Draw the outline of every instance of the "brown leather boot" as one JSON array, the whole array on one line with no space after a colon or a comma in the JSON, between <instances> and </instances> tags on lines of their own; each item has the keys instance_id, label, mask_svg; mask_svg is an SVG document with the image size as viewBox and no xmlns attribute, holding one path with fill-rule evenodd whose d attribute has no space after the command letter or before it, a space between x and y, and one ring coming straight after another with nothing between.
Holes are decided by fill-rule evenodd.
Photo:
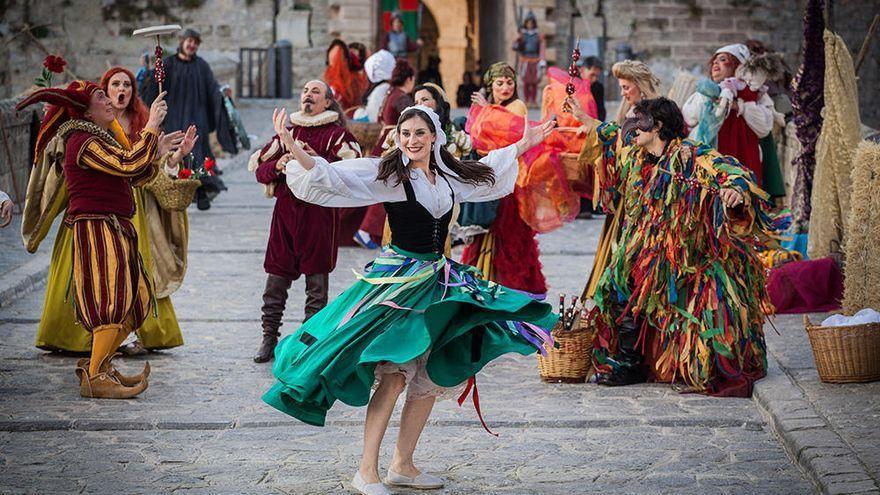
<instances>
[{"instance_id":1,"label":"brown leather boot","mask_svg":"<svg viewBox=\"0 0 880 495\"><path fill-rule=\"evenodd\" d=\"M263 299L262 316L263 338L259 349L254 358L254 362L259 363L267 362L274 358L274 350L280 336L279 329L281 325L289 289L293 280L270 274L267 278Z\"/></svg>"},{"instance_id":2,"label":"brown leather boot","mask_svg":"<svg viewBox=\"0 0 880 495\"><path fill-rule=\"evenodd\" d=\"M121 354L115 353L106 360L100 370L101 372L105 372L118 379L121 384L125 386L132 387L137 385L141 382L146 380L151 371L149 362L145 363L143 371L137 375L124 375L110 362L115 358ZM90 362L90 358L83 358L78 361L77 365L76 374L81 383L88 374L88 370Z\"/></svg>"},{"instance_id":3,"label":"brown leather boot","mask_svg":"<svg viewBox=\"0 0 880 495\"><path fill-rule=\"evenodd\" d=\"M303 323L308 320L327 305L329 288L329 274L315 274L313 275L306 275L306 298Z\"/></svg>"},{"instance_id":4,"label":"brown leather boot","mask_svg":"<svg viewBox=\"0 0 880 495\"><path fill-rule=\"evenodd\" d=\"M136 385L131 387L123 385L117 378L106 371L102 371L94 376L88 376L88 371L86 367L82 372L83 379L80 388L81 397L94 398L119 399L128 399L136 396L148 388L148 381L145 379ZM101 365L102 370L107 366L108 356Z\"/></svg>"}]
</instances>

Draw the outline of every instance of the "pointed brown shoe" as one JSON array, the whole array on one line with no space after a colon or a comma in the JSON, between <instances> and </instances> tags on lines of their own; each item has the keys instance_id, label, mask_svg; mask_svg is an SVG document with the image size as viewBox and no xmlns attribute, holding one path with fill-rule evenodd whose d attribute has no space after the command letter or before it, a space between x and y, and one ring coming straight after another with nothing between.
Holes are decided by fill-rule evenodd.
<instances>
[{"instance_id":1,"label":"pointed brown shoe","mask_svg":"<svg viewBox=\"0 0 880 495\"><path fill-rule=\"evenodd\" d=\"M135 397L146 389L148 385L147 380L141 381L138 385L131 387L126 387L115 377L106 372L101 372L82 381L80 389L81 396L89 398L120 399L129 399Z\"/></svg>"},{"instance_id":2,"label":"pointed brown shoe","mask_svg":"<svg viewBox=\"0 0 880 495\"><path fill-rule=\"evenodd\" d=\"M116 367L112 365L112 360L122 354L116 353L108 358L99 371L106 372L112 376L116 377L121 384L128 387L133 387L146 380L151 371L150 364L146 362L142 372L137 375L123 375ZM90 358L83 358L78 361L75 372L81 383L86 375L88 377L88 370L90 362Z\"/></svg>"}]
</instances>

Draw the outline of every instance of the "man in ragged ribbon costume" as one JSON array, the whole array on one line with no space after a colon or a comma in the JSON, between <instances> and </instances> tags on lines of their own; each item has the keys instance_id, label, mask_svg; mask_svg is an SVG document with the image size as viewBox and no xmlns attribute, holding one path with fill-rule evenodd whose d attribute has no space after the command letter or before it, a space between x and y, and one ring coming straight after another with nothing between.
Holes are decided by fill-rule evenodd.
<instances>
[{"instance_id":1,"label":"man in ragged ribbon costume","mask_svg":"<svg viewBox=\"0 0 880 495\"><path fill-rule=\"evenodd\" d=\"M772 232L782 228L766 213L770 205L766 193L757 186L755 174L733 159L701 144L686 140L687 129L678 107L665 97L638 102L622 130L614 123L601 123L586 116L576 101L570 100L574 114L590 128L583 156L595 165L602 205L607 208L621 200L623 219L619 241L614 245L609 266L602 273L595 296L598 331L594 343L594 358L599 384L622 385L646 381L643 360L657 381L683 381L692 391L722 396L750 396L754 382L765 375L766 361L763 322L771 308L765 287L765 273L756 253ZM634 135L631 144L616 148L618 133Z\"/></svg>"},{"instance_id":2,"label":"man in ragged ribbon costume","mask_svg":"<svg viewBox=\"0 0 880 495\"><path fill-rule=\"evenodd\" d=\"M81 396L96 398L132 398L147 388L148 365L138 376L125 376L112 366L110 358L131 331L141 326L148 312L154 310L153 294L138 251L137 233L132 222L135 206L132 195L132 186L141 185L152 179L157 171L157 157L169 152L176 142L191 149L196 135L188 135L185 143L181 143L182 132L159 136L159 128L167 112L163 92L152 104L147 122L137 141L127 149L112 132L115 117L111 102L99 85L85 81L73 81L66 89L52 88L37 90L18 104L18 109L40 102L51 103L37 139L35 157L41 157L56 136L63 140L63 158L59 156L69 200L64 220L65 228L71 229L73 238L73 264L69 278L69 295L73 300L78 321L92 334L91 357L78 365ZM59 141L54 141L52 152L61 149Z\"/></svg>"}]
</instances>

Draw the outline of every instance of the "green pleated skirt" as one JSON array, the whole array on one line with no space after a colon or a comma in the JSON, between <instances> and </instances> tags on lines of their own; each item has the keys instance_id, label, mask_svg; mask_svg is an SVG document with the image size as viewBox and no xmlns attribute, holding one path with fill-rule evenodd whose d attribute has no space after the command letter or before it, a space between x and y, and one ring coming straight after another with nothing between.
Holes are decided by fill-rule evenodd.
<instances>
[{"instance_id":1,"label":"green pleated skirt","mask_svg":"<svg viewBox=\"0 0 880 495\"><path fill-rule=\"evenodd\" d=\"M375 378L374 371L379 363L388 362L402 364L412 361L430 351L425 365L429 378L440 387L454 387L468 380L494 359L506 353L532 354L550 344L549 331L558 319L550 305L536 300L523 293L480 279L475 268L457 263L439 255L410 253L391 246L369 265L356 283L276 346L273 372L277 381L263 396L263 400L273 407L308 424L324 426L327 411L337 399L352 406L367 405Z\"/></svg>"}]
</instances>

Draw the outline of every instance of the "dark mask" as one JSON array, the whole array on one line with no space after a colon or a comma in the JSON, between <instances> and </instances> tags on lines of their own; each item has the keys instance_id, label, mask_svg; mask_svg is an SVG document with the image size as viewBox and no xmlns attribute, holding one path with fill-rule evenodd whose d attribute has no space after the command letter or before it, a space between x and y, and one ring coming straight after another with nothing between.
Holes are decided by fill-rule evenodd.
<instances>
[{"instance_id":1,"label":"dark mask","mask_svg":"<svg viewBox=\"0 0 880 495\"><path fill-rule=\"evenodd\" d=\"M636 111L634 117L626 118L623 123L622 130L624 138L631 139L635 138L635 130L639 130L644 132L648 132L655 128L656 123L651 115Z\"/></svg>"}]
</instances>

